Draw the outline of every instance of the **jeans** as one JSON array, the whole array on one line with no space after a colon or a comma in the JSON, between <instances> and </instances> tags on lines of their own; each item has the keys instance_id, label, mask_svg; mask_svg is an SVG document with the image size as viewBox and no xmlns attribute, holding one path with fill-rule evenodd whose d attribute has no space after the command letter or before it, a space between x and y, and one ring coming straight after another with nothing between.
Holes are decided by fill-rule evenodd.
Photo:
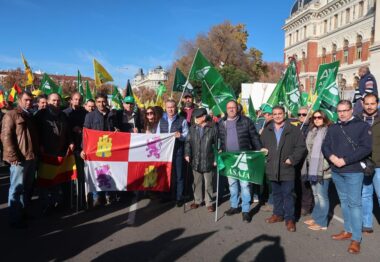
<instances>
[{"instance_id":1,"label":"jeans","mask_svg":"<svg viewBox=\"0 0 380 262\"><path fill-rule=\"evenodd\" d=\"M314 197L314 207L311 215L313 219L316 223L317 224L323 227L327 227L328 220L329 204L329 199L328 192L329 188L330 180L326 179L319 183L313 184L311 185Z\"/></svg>"},{"instance_id":2,"label":"jeans","mask_svg":"<svg viewBox=\"0 0 380 262\"><path fill-rule=\"evenodd\" d=\"M174 153L173 165L172 170L172 180L172 185L174 185L174 180L175 182L176 188L172 187L173 193L176 192L176 200L180 202L183 198L184 184L184 176L182 171L183 161L183 154Z\"/></svg>"},{"instance_id":3,"label":"jeans","mask_svg":"<svg viewBox=\"0 0 380 262\"><path fill-rule=\"evenodd\" d=\"M250 187L249 189L250 183L248 182L242 181L232 178L228 177L229 188L230 192L230 203L232 208L238 208L239 200L239 184L240 186L241 196L242 202L241 206L242 208L242 212L244 212L248 213L250 210L250 204L251 198Z\"/></svg>"},{"instance_id":4,"label":"jeans","mask_svg":"<svg viewBox=\"0 0 380 262\"><path fill-rule=\"evenodd\" d=\"M18 165L10 165L10 183L8 201L8 205L10 208L10 223L14 224L22 222L23 213L29 205L31 200L33 190L33 186L35 178L35 172L36 164L34 160L30 160L22 162Z\"/></svg>"},{"instance_id":5,"label":"jeans","mask_svg":"<svg viewBox=\"0 0 380 262\"><path fill-rule=\"evenodd\" d=\"M380 168L376 168L375 173L373 177L369 177L365 176L363 182L362 197L363 219L363 228L370 229L374 228L373 227L373 196L374 188L378 199L378 203L380 204Z\"/></svg>"},{"instance_id":6,"label":"jeans","mask_svg":"<svg viewBox=\"0 0 380 262\"><path fill-rule=\"evenodd\" d=\"M294 213L295 209L294 197L293 195L295 183L294 181L282 181L278 182L274 181L271 181L273 201L274 207L273 214L279 216L284 217L286 221L295 221Z\"/></svg>"},{"instance_id":7,"label":"jeans","mask_svg":"<svg viewBox=\"0 0 380 262\"><path fill-rule=\"evenodd\" d=\"M361 196L364 173L337 173L333 172L332 175L333 181L336 187L338 195L340 200L344 221L344 231L352 233L352 240L360 242L362 238L362 222L363 218L362 213L362 198Z\"/></svg>"}]
</instances>

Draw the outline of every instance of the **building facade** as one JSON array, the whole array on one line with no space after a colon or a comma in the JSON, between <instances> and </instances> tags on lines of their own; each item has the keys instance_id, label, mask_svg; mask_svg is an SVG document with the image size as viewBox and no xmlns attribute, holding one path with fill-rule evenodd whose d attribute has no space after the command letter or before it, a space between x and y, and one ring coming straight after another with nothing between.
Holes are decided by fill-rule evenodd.
<instances>
[{"instance_id":1,"label":"building facade","mask_svg":"<svg viewBox=\"0 0 380 262\"><path fill-rule=\"evenodd\" d=\"M300 82L306 92L315 85L318 67L321 64L340 60L340 66L338 74L338 80L342 91L353 89L356 87L356 79L358 76L358 69L362 66L369 66L372 70L371 61L371 49L375 41L375 22L376 0L296 0L291 10L290 16L285 22L283 29L285 32L285 45L284 54L285 64L290 56L296 58Z\"/></svg>"},{"instance_id":2,"label":"building facade","mask_svg":"<svg viewBox=\"0 0 380 262\"><path fill-rule=\"evenodd\" d=\"M165 70L160 66L159 66L154 69L148 71L148 74L144 74L143 69L140 68L138 72L135 76L131 84L133 89L134 88L145 87L153 89L156 89L160 84L161 83L165 83L168 79L168 72Z\"/></svg>"}]
</instances>

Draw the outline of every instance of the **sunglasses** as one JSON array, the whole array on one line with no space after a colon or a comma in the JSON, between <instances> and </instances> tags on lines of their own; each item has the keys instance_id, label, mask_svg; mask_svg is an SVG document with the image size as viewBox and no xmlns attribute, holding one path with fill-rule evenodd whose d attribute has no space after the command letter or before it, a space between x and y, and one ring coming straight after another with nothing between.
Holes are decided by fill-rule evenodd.
<instances>
[{"instance_id":1,"label":"sunglasses","mask_svg":"<svg viewBox=\"0 0 380 262\"><path fill-rule=\"evenodd\" d=\"M322 120L324 118L321 116L314 116L313 119L316 120L317 119Z\"/></svg>"},{"instance_id":2,"label":"sunglasses","mask_svg":"<svg viewBox=\"0 0 380 262\"><path fill-rule=\"evenodd\" d=\"M154 113L152 112L146 112L146 115L154 115Z\"/></svg>"},{"instance_id":3,"label":"sunglasses","mask_svg":"<svg viewBox=\"0 0 380 262\"><path fill-rule=\"evenodd\" d=\"M307 115L307 113L299 113L297 114L300 118L300 116L306 117Z\"/></svg>"}]
</instances>

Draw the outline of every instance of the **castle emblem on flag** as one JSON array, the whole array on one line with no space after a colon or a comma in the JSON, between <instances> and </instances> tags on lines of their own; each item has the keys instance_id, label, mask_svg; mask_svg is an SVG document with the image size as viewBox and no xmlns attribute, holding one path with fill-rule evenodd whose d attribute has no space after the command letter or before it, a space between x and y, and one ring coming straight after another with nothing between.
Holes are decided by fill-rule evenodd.
<instances>
[{"instance_id":1,"label":"castle emblem on flag","mask_svg":"<svg viewBox=\"0 0 380 262\"><path fill-rule=\"evenodd\" d=\"M153 156L157 158L158 160L160 157L160 153L162 145L162 141L161 141L160 137L155 137L151 139L149 139L147 140L147 144L146 151L148 151L147 157L151 157Z\"/></svg>"},{"instance_id":2,"label":"castle emblem on flag","mask_svg":"<svg viewBox=\"0 0 380 262\"><path fill-rule=\"evenodd\" d=\"M112 153L111 151L112 149L112 138L108 138L110 137L108 135L104 135L100 137L97 144L97 147L96 156L106 158L111 157Z\"/></svg>"},{"instance_id":3,"label":"castle emblem on flag","mask_svg":"<svg viewBox=\"0 0 380 262\"><path fill-rule=\"evenodd\" d=\"M156 166L150 166L146 168L144 174L144 178L143 187L147 188L151 187L155 187L157 184L157 173L155 167Z\"/></svg>"}]
</instances>

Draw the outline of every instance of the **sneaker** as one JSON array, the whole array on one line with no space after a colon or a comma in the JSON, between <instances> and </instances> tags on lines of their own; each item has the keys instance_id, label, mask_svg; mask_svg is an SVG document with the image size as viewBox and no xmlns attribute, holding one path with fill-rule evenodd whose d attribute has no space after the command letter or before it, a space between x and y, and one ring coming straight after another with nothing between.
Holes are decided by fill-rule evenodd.
<instances>
[{"instance_id":1,"label":"sneaker","mask_svg":"<svg viewBox=\"0 0 380 262\"><path fill-rule=\"evenodd\" d=\"M232 208L231 206L231 208L224 212L224 214L228 216L232 216L232 215L240 213L240 209L238 208Z\"/></svg>"},{"instance_id":2,"label":"sneaker","mask_svg":"<svg viewBox=\"0 0 380 262\"><path fill-rule=\"evenodd\" d=\"M243 222L248 223L250 223L252 219L249 213L247 212L243 212L242 215Z\"/></svg>"}]
</instances>

